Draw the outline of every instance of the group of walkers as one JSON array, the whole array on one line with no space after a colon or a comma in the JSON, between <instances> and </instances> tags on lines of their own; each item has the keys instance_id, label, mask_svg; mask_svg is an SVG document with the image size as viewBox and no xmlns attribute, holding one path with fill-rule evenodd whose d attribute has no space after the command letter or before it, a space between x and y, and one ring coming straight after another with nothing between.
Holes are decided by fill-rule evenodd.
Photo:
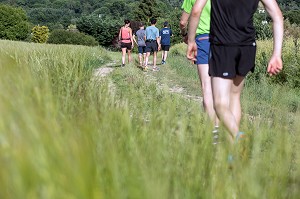
<instances>
[{"instance_id":1,"label":"group of walkers","mask_svg":"<svg viewBox=\"0 0 300 199\"><path fill-rule=\"evenodd\" d=\"M255 69L256 43L255 38L255 29L253 25L253 20L254 14L258 7L259 1L261 1L273 22L273 53L267 67L267 71L271 76L279 73L283 67L281 55L282 51L283 31L283 17L279 7L275 0L264 0L241 1L224 0L220 1L216 0L184 0L182 7L183 11L181 16L180 23L181 34L184 42L188 44L187 49L187 58L195 63L197 67L203 95L203 107L213 124L214 144L218 143L219 124L224 125L229 132L228 137L233 146L246 135L240 131L240 124L242 112L240 98L243 88L246 75ZM164 24L166 29L162 29L160 35L155 25L157 20L151 20L151 26L146 28L145 33L137 32L140 59L140 63L147 67L150 52L154 51L154 67L156 67L156 56L157 50L163 49L162 57L162 64L164 64L167 57L169 46L165 47L160 45L163 40L162 32L168 32L167 23ZM132 46L135 38L131 37ZM146 57L142 58L143 53L146 52ZM147 41L142 43L143 38ZM143 26L139 29L143 31ZM125 63L122 58L123 65ZM146 60L144 64L142 60Z\"/></svg>"},{"instance_id":2,"label":"group of walkers","mask_svg":"<svg viewBox=\"0 0 300 199\"><path fill-rule=\"evenodd\" d=\"M148 66L150 54L153 53L153 64L152 71L159 71L159 67L157 65L157 52L162 50L162 59L161 64L166 64L167 55L170 48L171 39L172 35L172 30L168 26L168 21L164 22L164 26L160 31L156 26L157 20L153 18L150 21L151 25L145 28L144 24L142 23L139 24L139 29L134 35L130 26L130 20L124 20L125 25L120 29L119 34L119 41L121 41L122 57L122 67L125 67L126 51L128 54L128 62L131 62L132 58L131 57L131 51L135 42L138 47L139 58L139 62L141 68L142 67L145 71L150 70Z\"/></svg>"}]
</instances>

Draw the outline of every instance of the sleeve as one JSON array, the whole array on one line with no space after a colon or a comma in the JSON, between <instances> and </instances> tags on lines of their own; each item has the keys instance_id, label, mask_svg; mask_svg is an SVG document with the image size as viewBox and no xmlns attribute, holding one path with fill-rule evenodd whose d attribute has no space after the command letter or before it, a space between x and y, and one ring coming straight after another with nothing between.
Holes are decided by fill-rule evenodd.
<instances>
[{"instance_id":1,"label":"sleeve","mask_svg":"<svg viewBox=\"0 0 300 199\"><path fill-rule=\"evenodd\" d=\"M160 36L159 29L157 29L156 33L156 37L159 37Z\"/></svg>"},{"instance_id":2,"label":"sleeve","mask_svg":"<svg viewBox=\"0 0 300 199\"><path fill-rule=\"evenodd\" d=\"M187 13L190 14L193 6L193 5L192 1L194 0L184 0L184 1L181 8Z\"/></svg>"}]
</instances>

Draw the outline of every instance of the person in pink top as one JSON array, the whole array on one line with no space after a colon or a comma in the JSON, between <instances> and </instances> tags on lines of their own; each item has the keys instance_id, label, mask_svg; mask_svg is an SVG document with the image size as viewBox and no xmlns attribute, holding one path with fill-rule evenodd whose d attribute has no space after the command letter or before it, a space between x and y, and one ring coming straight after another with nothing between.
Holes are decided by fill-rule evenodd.
<instances>
[{"instance_id":1,"label":"person in pink top","mask_svg":"<svg viewBox=\"0 0 300 199\"><path fill-rule=\"evenodd\" d=\"M125 25L124 26L120 28L119 35L119 41L121 41L122 57L122 65L120 66L124 67L125 65L126 51L128 54L128 63L131 62L131 51L134 46L132 34L132 30L130 27L130 22L127 18L126 20L124 20Z\"/></svg>"}]
</instances>

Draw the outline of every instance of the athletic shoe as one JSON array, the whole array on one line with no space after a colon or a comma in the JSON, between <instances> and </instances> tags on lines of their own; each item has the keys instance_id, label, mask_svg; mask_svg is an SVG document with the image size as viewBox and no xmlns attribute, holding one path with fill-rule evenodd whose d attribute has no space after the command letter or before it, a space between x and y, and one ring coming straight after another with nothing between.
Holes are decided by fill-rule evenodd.
<instances>
[{"instance_id":1,"label":"athletic shoe","mask_svg":"<svg viewBox=\"0 0 300 199\"><path fill-rule=\"evenodd\" d=\"M155 71L159 71L159 67L155 66L154 66L152 70Z\"/></svg>"},{"instance_id":2,"label":"athletic shoe","mask_svg":"<svg viewBox=\"0 0 300 199\"><path fill-rule=\"evenodd\" d=\"M166 63L163 59L161 63L163 66L163 64L167 64Z\"/></svg>"},{"instance_id":3,"label":"athletic shoe","mask_svg":"<svg viewBox=\"0 0 300 199\"><path fill-rule=\"evenodd\" d=\"M125 64L122 64L121 67L125 67Z\"/></svg>"},{"instance_id":4,"label":"athletic shoe","mask_svg":"<svg viewBox=\"0 0 300 199\"><path fill-rule=\"evenodd\" d=\"M143 69L143 71L147 72L149 70L148 66L144 66Z\"/></svg>"},{"instance_id":5,"label":"athletic shoe","mask_svg":"<svg viewBox=\"0 0 300 199\"><path fill-rule=\"evenodd\" d=\"M243 140L246 136L244 132L240 132L236 135L235 139L235 143L237 143L241 140Z\"/></svg>"},{"instance_id":6,"label":"athletic shoe","mask_svg":"<svg viewBox=\"0 0 300 199\"><path fill-rule=\"evenodd\" d=\"M219 133L218 126L216 126L212 132L213 134L213 144L215 145L219 143Z\"/></svg>"}]
</instances>

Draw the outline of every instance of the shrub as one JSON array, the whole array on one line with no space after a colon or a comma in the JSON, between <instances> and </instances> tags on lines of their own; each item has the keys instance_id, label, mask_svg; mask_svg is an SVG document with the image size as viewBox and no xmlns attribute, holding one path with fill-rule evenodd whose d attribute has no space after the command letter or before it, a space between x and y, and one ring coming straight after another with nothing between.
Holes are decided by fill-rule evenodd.
<instances>
[{"instance_id":1,"label":"shrub","mask_svg":"<svg viewBox=\"0 0 300 199\"><path fill-rule=\"evenodd\" d=\"M77 23L77 27L79 31L92 36L98 41L100 45L107 46L108 46L112 45L112 41L117 37L119 30L123 23L123 21L114 19L112 17L92 15L88 15L90 16L85 16L79 19Z\"/></svg>"},{"instance_id":2,"label":"shrub","mask_svg":"<svg viewBox=\"0 0 300 199\"><path fill-rule=\"evenodd\" d=\"M49 37L49 30L47 26L34 26L34 28L32 30L32 38L31 40L36 43L46 43Z\"/></svg>"},{"instance_id":3,"label":"shrub","mask_svg":"<svg viewBox=\"0 0 300 199\"><path fill-rule=\"evenodd\" d=\"M94 37L78 32L74 32L63 30L55 30L53 31L52 31L49 38L48 43L57 44L68 44L79 45L94 46L98 45L98 43L95 39Z\"/></svg>"},{"instance_id":4,"label":"shrub","mask_svg":"<svg viewBox=\"0 0 300 199\"><path fill-rule=\"evenodd\" d=\"M298 25L300 25L300 20L299 16L300 14L300 10L293 10L291 11L290 11L284 14L284 17L288 19L290 22L291 23L293 24L294 23Z\"/></svg>"},{"instance_id":5,"label":"shrub","mask_svg":"<svg viewBox=\"0 0 300 199\"><path fill-rule=\"evenodd\" d=\"M258 40L262 40L269 39L273 37L272 29L270 23L267 18L266 14L263 14L255 13L254 18L254 24L256 31L256 37Z\"/></svg>"},{"instance_id":6,"label":"shrub","mask_svg":"<svg viewBox=\"0 0 300 199\"><path fill-rule=\"evenodd\" d=\"M27 38L29 33L29 24L24 10L20 8L16 8L9 6L0 4L0 38L2 39L15 40L23 40Z\"/></svg>"}]
</instances>

